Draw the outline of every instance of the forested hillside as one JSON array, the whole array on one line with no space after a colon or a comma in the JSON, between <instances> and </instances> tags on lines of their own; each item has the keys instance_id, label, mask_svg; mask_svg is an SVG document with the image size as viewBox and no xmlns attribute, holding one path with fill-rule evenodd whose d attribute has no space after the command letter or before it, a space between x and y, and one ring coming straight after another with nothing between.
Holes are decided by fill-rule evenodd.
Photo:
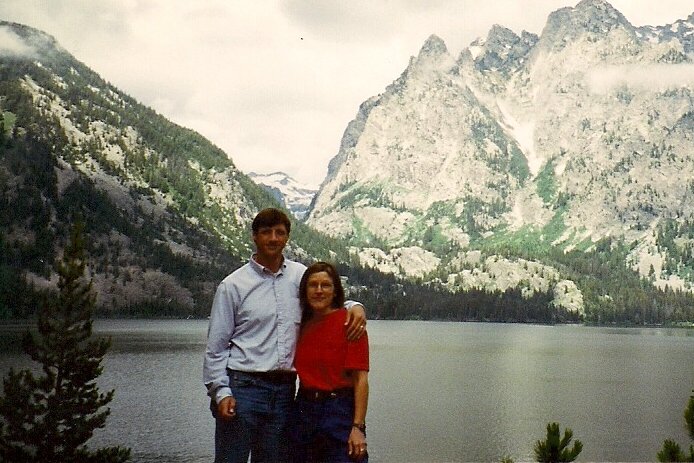
<instances>
[{"instance_id":1,"label":"forested hillside","mask_svg":"<svg viewBox=\"0 0 694 463\"><path fill-rule=\"evenodd\" d=\"M251 254L249 221L260 208L277 205L274 199L237 169L225 153L198 134L173 123L119 91L59 47L50 36L18 24L0 23L31 46L30 54L0 56L0 264L0 317L22 317L33 313L43 294L55 285L54 261L60 256L73 221L82 220L86 226L90 273L97 293L97 315L206 316L216 284ZM300 256L327 255L327 244L304 226L296 225L291 253Z\"/></svg>"},{"instance_id":2,"label":"forested hillside","mask_svg":"<svg viewBox=\"0 0 694 463\"><path fill-rule=\"evenodd\" d=\"M26 44L24 53L0 53L0 318L30 317L56 287L55 261L61 256L74 221L85 222L89 275L95 285L97 317L128 316L207 317L216 285L227 274L247 260L251 252L250 221L260 208L279 205L269 194L237 169L226 153L195 132L175 124L115 88L59 46L52 37L25 26L0 21L0 25ZM360 221L350 223L356 234L348 239L324 234L299 221L294 223L287 255L307 263L319 259L338 262L351 297L366 303L370 318L398 318L519 322L669 323L694 319L694 300L691 293L653 284L662 273L692 274L692 221L662 220L654 230L653 248L662 251L664 259L656 261L649 278L626 263L640 244L608 238L595 242L588 240L569 251L549 245L562 228L520 229L500 240L478 227L473 199L461 212L468 241L450 239L449 205L438 203L410 223L422 235L410 237L419 245L403 249L369 233L359 240ZM340 206L358 208L364 196L344 197ZM380 273L385 261L396 271ZM385 225L382 232L390 233L395 225ZM405 268L416 268L415 273L397 272Z\"/></svg>"}]
</instances>

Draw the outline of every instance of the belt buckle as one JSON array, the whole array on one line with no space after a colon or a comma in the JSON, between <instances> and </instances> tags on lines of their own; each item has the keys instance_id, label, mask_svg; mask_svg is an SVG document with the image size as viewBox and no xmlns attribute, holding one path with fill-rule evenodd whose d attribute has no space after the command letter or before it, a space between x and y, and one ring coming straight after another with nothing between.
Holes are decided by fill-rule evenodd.
<instances>
[{"instance_id":1,"label":"belt buckle","mask_svg":"<svg viewBox=\"0 0 694 463\"><path fill-rule=\"evenodd\" d=\"M320 396L320 391L316 390L317 391L314 391L312 395L313 400L319 400Z\"/></svg>"},{"instance_id":2,"label":"belt buckle","mask_svg":"<svg viewBox=\"0 0 694 463\"><path fill-rule=\"evenodd\" d=\"M333 399L337 397L337 393L333 391L332 391L328 394L329 398Z\"/></svg>"}]
</instances>

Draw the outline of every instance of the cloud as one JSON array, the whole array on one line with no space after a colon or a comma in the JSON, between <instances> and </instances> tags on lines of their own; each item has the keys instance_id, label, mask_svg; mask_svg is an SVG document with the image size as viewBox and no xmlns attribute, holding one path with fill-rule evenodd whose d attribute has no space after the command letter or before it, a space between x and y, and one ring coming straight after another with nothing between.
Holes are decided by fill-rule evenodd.
<instances>
[{"instance_id":1,"label":"cloud","mask_svg":"<svg viewBox=\"0 0 694 463\"><path fill-rule=\"evenodd\" d=\"M629 21L633 25L638 27L646 25L657 26L668 24L680 19L686 19L694 10L694 6L690 0L669 0L647 1L623 0L608 0L610 4L622 13Z\"/></svg>"},{"instance_id":2,"label":"cloud","mask_svg":"<svg viewBox=\"0 0 694 463\"><path fill-rule=\"evenodd\" d=\"M600 66L586 72L586 80L591 90L596 93L603 94L620 87L625 86L644 91L655 92L673 88L690 87L694 86L694 64L684 63L680 64L667 64Z\"/></svg>"},{"instance_id":3,"label":"cloud","mask_svg":"<svg viewBox=\"0 0 694 463\"><path fill-rule=\"evenodd\" d=\"M550 12L565 6L574 6L579 0L429 0L352 0L348 1L298 0L231 1L227 0L56 0L0 0L0 18L22 23L49 33L69 52L115 86L179 124L199 132L228 153L236 165L244 171L268 172L282 169L300 181L321 183L329 161L337 152L343 132L363 101L380 93L399 76L430 34L437 34L455 57L477 37L486 36L493 23L503 25L519 34L523 29L540 34ZM612 4L635 25L665 23L691 14L691 0L612 0ZM8 48L11 41L0 35L0 48ZM613 85L614 77L608 77L605 85Z\"/></svg>"},{"instance_id":4,"label":"cloud","mask_svg":"<svg viewBox=\"0 0 694 463\"><path fill-rule=\"evenodd\" d=\"M0 26L0 55L5 56L10 56L33 57L36 55L36 50L15 33L11 28Z\"/></svg>"}]
</instances>

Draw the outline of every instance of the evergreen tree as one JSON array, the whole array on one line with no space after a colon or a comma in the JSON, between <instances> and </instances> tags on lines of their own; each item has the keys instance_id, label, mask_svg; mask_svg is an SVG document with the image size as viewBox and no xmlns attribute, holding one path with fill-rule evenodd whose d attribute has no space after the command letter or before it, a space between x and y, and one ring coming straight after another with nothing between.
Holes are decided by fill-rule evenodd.
<instances>
[{"instance_id":1,"label":"evergreen tree","mask_svg":"<svg viewBox=\"0 0 694 463\"><path fill-rule=\"evenodd\" d=\"M565 429L564 437L560 439L560 428L558 423L547 423L547 436L545 440L539 440L535 443L534 450L535 456L537 461L543 463L570 462L575 460L582 450L583 446L581 440L576 440L572 448L568 447L573 436L573 432L570 428Z\"/></svg>"},{"instance_id":2,"label":"evergreen tree","mask_svg":"<svg viewBox=\"0 0 694 463\"><path fill-rule=\"evenodd\" d=\"M694 462L694 445L689 445L689 455L685 454L677 443L670 439L664 441L662 449L657 455L658 462ZM694 441L694 394L690 398L684 413L685 424L687 428L690 439Z\"/></svg>"},{"instance_id":3,"label":"evergreen tree","mask_svg":"<svg viewBox=\"0 0 694 463\"><path fill-rule=\"evenodd\" d=\"M83 277L86 264L82 228L79 223L73 228L70 241L58 266L59 281L57 297L44 303L39 312L37 325L38 335L26 334L23 340L23 350L41 366L42 375L36 376L28 369L19 371L11 370L3 382L4 395L0 399L0 461L15 462L49 462L53 463L74 462L123 462L129 460L130 450L122 447L102 448L92 452L85 444L92 436L95 429L104 427L110 408L103 409L113 398L114 390L100 394L95 380L102 372L101 362L110 345L110 339L92 339L92 310L95 302L91 281L85 282Z\"/></svg>"}]
</instances>

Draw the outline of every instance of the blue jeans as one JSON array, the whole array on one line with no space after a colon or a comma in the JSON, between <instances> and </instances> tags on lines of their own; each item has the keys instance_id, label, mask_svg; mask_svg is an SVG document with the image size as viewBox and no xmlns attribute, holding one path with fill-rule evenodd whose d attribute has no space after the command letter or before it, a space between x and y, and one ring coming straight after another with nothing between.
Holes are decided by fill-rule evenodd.
<instances>
[{"instance_id":1,"label":"blue jeans","mask_svg":"<svg viewBox=\"0 0 694 463\"><path fill-rule=\"evenodd\" d=\"M224 420L216 416L215 443L215 463L247 463L250 454L252 463L273 462L286 462L289 458L289 453L287 428L295 391L295 384L271 382L238 371L229 372L231 389L236 402L236 416L230 420Z\"/></svg>"},{"instance_id":2,"label":"blue jeans","mask_svg":"<svg viewBox=\"0 0 694 463\"><path fill-rule=\"evenodd\" d=\"M315 401L306 399L299 395L295 401L290 424L289 432L292 442L290 451L292 463L320 462L343 463L356 463L348 454L348 439L352 429L354 409L354 396L344 396ZM368 454L358 461L359 463L368 463Z\"/></svg>"}]
</instances>

